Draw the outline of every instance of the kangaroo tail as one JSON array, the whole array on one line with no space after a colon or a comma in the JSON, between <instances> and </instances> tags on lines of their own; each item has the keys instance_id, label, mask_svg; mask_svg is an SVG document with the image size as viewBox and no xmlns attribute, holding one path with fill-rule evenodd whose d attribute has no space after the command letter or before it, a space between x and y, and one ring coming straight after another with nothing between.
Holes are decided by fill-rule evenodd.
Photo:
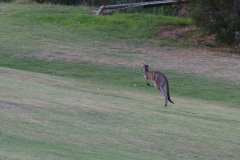
<instances>
[{"instance_id":1,"label":"kangaroo tail","mask_svg":"<svg viewBox=\"0 0 240 160\"><path fill-rule=\"evenodd\" d=\"M173 100L172 102L169 96L168 99L171 103L172 103L174 104Z\"/></svg>"},{"instance_id":2,"label":"kangaroo tail","mask_svg":"<svg viewBox=\"0 0 240 160\"><path fill-rule=\"evenodd\" d=\"M167 93L168 99L170 102L174 104L174 103L170 98L169 89L169 85L167 80Z\"/></svg>"}]
</instances>

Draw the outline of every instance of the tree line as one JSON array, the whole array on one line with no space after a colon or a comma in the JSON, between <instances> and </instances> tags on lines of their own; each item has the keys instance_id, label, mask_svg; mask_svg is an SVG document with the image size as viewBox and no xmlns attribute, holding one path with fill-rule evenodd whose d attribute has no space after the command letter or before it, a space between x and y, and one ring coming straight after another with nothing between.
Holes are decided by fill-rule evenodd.
<instances>
[{"instance_id":1,"label":"tree line","mask_svg":"<svg viewBox=\"0 0 240 160\"><path fill-rule=\"evenodd\" d=\"M56 4L63 5L80 5L97 6L102 6L104 4L105 0L28 0L30 1L39 3L43 4L44 3ZM147 2L152 1L150 0L107 0L107 5L120 4L130 3ZM13 0L0 0L0 2L11 2L15 0Z\"/></svg>"}]
</instances>

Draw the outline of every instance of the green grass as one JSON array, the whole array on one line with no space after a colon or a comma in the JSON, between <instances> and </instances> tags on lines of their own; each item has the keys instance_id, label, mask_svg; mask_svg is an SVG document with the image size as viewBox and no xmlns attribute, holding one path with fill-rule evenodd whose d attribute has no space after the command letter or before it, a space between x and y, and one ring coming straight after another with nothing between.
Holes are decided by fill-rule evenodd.
<instances>
[{"instance_id":1,"label":"green grass","mask_svg":"<svg viewBox=\"0 0 240 160\"><path fill-rule=\"evenodd\" d=\"M165 73L169 79L171 99L176 103L164 108L164 98L154 87L152 83L150 87L145 85L142 69L142 61L149 61L152 70L160 68L151 66L151 64L165 63L164 57L158 58L154 55L138 51L134 48L143 46L147 38L156 38L151 31L159 25L184 25L190 23L190 20L151 14L117 14L113 16L99 16L85 15L90 8L46 5L23 5L1 4L0 9L0 119L0 159L132 159L140 160L145 159L199 159L238 159L240 150L239 127L240 117L239 102L240 89L238 83L227 79L189 73L190 72L162 68L161 71ZM187 42L172 45L165 43L172 50L186 49ZM215 65L225 65L223 62ZM158 47L149 43L152 47Z\"/></svg>"},{"instance_id":2,"label":"green grass","mask_svg":"<svg viewBox=\"0 0 240 160\"><path fill-rule=\"evenodd\" d=\"M69 77L73 78L90 80L99 82L104 82L108 84L119 85L121 86L124 85L131 87L136 84L137 88L147 90L150 92L155 91L153 92L158 93L153 84L153 82L151 87L145 86L145 82L143 76L143 72L138 68L132 68L121 66L114 67L110 67L103 65L96 65L82 62L82 63L71 62L51 61L41 61L34 59L1 59L0 62L2 67L14 68L36 72L44 73L54 75L65 77ZM174 93L174 96L181 97L197 99L203 100L209 102L217 102L218 104L227 105L228 107L239 108L240 102L236 95L239 91L239 85L232 83L228 81L223 82L221 79L206 77L190 74L184 74L180 73L170 70L161 70L165 73L169 74L168 78L171 83L170 88L172 93Z\"/></svg>"},{"instance_id":3,"label":"green grass","mask_svg":"<svg viewBox=\"0 0 240 160\"><path fill-rule=\"evenodd\" d=\"M199 100L173 97L176 104L163 107L163 98L154 92L132 86L122 85L117 85L109 83L83 79L76 80L57 76L49 76L45 74L38 74L31 72L1 68L1 81L0 85L1 93L1 132L0 155L9 159L104 159L177 159L181 158L188 159L215 159L223 157L228 158L237 159L239 155L239 145L238 141L239 127L239 110L230 108L220 107L211 103Z\"/></svg>"},{"instance_id":4,"label":"green grass","mask_svg":"<svg viewBox=\"0 0 240 160\"><path fill-rule=\"evenodd\" d=\"M182 19L175 17L159 15L145 14L116 14L112 16L96 16L94 15L82 14L87 12L87 9L82 7L65 7L53 6L45 5L38 7L34 5L27 5L27 7L15 7L9 4L7 8L3 7L1 12L7 15L3 17L7 22L7 19L11 18L10 25L24 26L26 27L31 26L31 32L35 28L43 28L49 25L48 30L49 30L51 26L56 26L67 29L68 31L73 33L76 32L83 34L92 34L101 34L99 37L103 40L107 35L107 38L111 37L124 38L147 38L151 37L151 30L155 29L158 30L158 25L186 25L192 22L188 19ZM9 7L10 8L12 12L8 12Z\"/></svg>"}]
</instances>

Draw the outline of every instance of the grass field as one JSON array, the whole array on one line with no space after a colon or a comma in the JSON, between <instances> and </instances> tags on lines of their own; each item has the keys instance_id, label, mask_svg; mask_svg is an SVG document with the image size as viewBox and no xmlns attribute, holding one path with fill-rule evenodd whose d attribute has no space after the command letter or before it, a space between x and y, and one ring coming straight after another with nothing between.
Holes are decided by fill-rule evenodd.
<instances>
[{"instance_id":1,"label":"grass field","mask_svg":"<svg viewBox=\"0 0 240 160\"><path fill-rule=\"evenodd\" d=\"M238 97L240 93L239 81L240 73L240 55L212 52L202 49L182 45L159 47L159 43L162 39L155 34L159 31L159 25L185 25L190 24L191 20L152 14L130 14L107 16L95 16L87 14L90 8L46 5L25 5L7 4L1 3L0 9L0 159L117 159L164 159L168 160L179 159L196 159L200 160L213 159L240 159L240 101ZM143 62L148 62L151 70L159 70L165 73L169 79L171 99L176 103L164 108L164 98L152 85L147 87L141 69Z\"/></svg>"}]
</instances>

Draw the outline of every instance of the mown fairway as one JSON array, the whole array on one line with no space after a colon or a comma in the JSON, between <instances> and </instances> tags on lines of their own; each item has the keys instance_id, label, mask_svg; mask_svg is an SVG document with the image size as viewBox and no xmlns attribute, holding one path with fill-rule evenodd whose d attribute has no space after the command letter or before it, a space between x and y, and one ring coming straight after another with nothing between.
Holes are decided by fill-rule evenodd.
<instances>
[{"instance_id":1,"label":"mown fairway","mask_svg":"<svg viewBox=\"0 0 240 160\"><path fill-rule=\"evenodd\" d=\"M90 8L43 5L26 5L0 4L0 159L125 159L147 159L151 160L156 159L198 159L202 160L209 159L240 159L240 89L239 85L240 77L240 55L212 52L191 47L159 47L159 42L166 41L153 34L152 30L159 31L158 25L176 25L189 24L191 21L172 17L135 14L131 15L95 16L86 14ZM164 72L169 79L171 99L176 103L164 108L164 97L154 88L152 82L150 87L145 85L145 80L141 71L142 62L148 62L151 70L158 70Z\"/></svg>"}]
</instances>

